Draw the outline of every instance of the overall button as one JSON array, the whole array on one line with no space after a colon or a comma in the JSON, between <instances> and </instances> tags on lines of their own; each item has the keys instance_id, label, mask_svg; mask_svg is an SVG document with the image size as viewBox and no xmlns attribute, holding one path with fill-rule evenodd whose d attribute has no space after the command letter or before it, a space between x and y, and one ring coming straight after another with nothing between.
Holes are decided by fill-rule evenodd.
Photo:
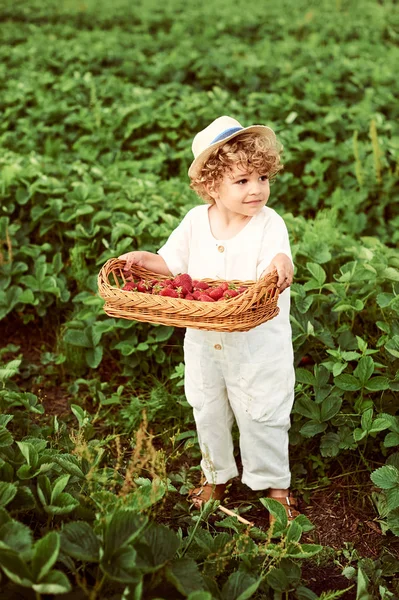
<instances>
[{"instance_id":1,"label":"overall button","mask_svg":"<svg viewBox=\"0 0 399 600\"><path fill-rule=\"evenodd\" d=\"M214 347L216 350L221 350L222 348L223 347L219 344L215 344Z\"/></svg>"},{"instance_id":2,"label":"overall button","mask_svg":"<svg viewBox=\"0 0 399 600\"><path fill-rule=\"evenodd\" d=\"M223 253L225 249L224 246L220 245L219 247L218 245L218 251L221 253Z\"/></svg>"}]
</instances>

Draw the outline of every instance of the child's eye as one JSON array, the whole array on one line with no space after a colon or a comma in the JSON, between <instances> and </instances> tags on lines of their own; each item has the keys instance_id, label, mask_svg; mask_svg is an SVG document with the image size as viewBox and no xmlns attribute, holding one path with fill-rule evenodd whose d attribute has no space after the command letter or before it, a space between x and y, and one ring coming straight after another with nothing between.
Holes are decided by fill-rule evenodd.
<instances>
[{"instance_id":1,"label":"child's eye","mask_svg":"<svg viewBox=\"0 0 399 600\"><path fill-rule=\"evenodd\" d=\"M245 184L247 181L247 179L242 179L237 182L239 184Z\"/></svg>"},{"instance_id":2,"label":"child's eye","mask_svg":"<svg viewBox=\"0 0 399 600\"><path fill-rule=\"evenodd\" d=\"M269 179L268 175L263 175L259 177L261 178L260 179L263 181L265 181Z\"/></svg>"}]
</instances>

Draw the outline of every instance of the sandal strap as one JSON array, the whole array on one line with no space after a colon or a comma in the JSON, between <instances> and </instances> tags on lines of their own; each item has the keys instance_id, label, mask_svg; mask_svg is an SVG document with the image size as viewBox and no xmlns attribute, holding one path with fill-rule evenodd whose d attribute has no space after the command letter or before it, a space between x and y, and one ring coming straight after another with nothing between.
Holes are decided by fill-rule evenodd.
<instances>
[{"instance_id":1,"label":"sandal strap","mask_svg":"<svg viewBox=\"0 0 399 600\"><path fill-rule=\"evenodd\" d=\"M226 484L211 484L205 480L198 488L191 490L188 497L189 499L201 497L202 494L209 495L205 502L211 498L218 500L222 498L225 492Z\"/></svg>"}]
</instances>

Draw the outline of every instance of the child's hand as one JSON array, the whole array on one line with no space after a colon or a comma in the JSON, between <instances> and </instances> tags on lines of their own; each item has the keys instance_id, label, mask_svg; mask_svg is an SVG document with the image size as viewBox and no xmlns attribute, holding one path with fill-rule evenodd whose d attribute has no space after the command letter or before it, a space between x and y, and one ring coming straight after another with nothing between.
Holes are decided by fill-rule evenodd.
<instances>
[{"instance_id":1,"label":"child's hand","mask_svg":"<svg viewBox=\"0 0 399 600\"><path fill-rule=\"evenodd\" d=\"M117 258L120 260L124 260L127 262L123 268L124 271L130 271L133 264L143 267L146 266L143 264L144 252L142 251L132 251L122 255Z\"/></svg>"},{"instance_id":2,"label":"child's hand","mask_svg":"<svg viewBox=\"0 0 399 600\"><path fill-rule=\"evenodd\" d=\"M283 253L279 253L273 258L271 262L262 274L262 277L275 270L277 270L278 275L278 279L277 286L279 288L279 292L281 293L292 284L293 278L293 267L292 262L288 256Z\"/></svg>"},{"instance_id":3,"label":"child's hand","mask_svg":"<svg viewBox=\"0 0 399 600\"><path fill-rule=\"evenodd\" d=\"M170 272L164 260L160 255L146 251L132 251L117 257L121 260L125 260L126 264L123 268L124 271L130 271L132 266L135 265L156 273L169 276Z\"/></svg>"}]
</instances>

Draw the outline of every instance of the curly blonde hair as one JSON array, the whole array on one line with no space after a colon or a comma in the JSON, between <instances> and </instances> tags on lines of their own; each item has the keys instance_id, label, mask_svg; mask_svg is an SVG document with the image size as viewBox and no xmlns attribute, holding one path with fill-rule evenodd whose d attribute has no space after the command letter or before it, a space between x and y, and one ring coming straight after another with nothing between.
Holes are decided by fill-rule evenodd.
<instances>
[{"instance_id":1,"label":"curly blonde hair","mask_svg":"<svg viewBox=\"0 0 399 600\"><path fill-rule=\"evenodd\" d=\"M262 174L268 175L271 180L284 167L280 162L280 155L282 151L282 146L278 141L274 143L269 139L258 134L248 133L243 133L215 149L207 159L198 175L191 179L190 187L207 203L214 204L214 199L208 194L208 189L217 189L226 173L231 173L235 165L250 173L255 170Z\"/></svg>"}]
</instances>

